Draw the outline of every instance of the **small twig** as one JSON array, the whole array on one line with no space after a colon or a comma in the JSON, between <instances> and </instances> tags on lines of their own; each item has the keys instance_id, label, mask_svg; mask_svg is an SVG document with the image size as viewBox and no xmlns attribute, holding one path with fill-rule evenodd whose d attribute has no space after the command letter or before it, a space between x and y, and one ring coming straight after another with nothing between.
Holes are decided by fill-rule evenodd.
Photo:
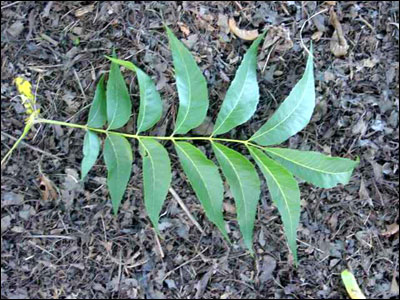
<instances>
[{"instance_id":1,"label":"small twig","mask_svg":"<svg viewBox=\"0 0 400 300\"><path fill-rule=\"evenodd\" d=\"M202 254L209 249L208 247L206 248L191 259L189 260L188 260L175 268L167 273L163 278L162 281L163 281L170 276L170 275L184 266L190 263Z\"/></svg>"},{"instance_id":2,"label":"small twig","mask_svg":"<svg viewBox=\"0 0 400 300\"><path fill-rule=\"evenodd\" d=\"M202 228L189 211L188 209L182 200L173 188L171 188L173 187L169 188L169 192L171 193L173 197L178 203L187 215L192 222L199 230L202 234L205 234L204 230Z\"/></svg>"},{"instance_id":3,"label":"small twig","mask_svg":"<svg viewBox=\"0 0 400 300\"><path fill-rule=\"evenodd\" d=\"M161 246L161 244L157 233L156 230L153 229L153 230L155 237L156 243L159 251L158 251L162 259L163 258L165 257L165 255Z\"/></svg>"},{"instance_id":4,"label":"small twig","mask_svg":"<svg viewBox=\"0 0 400 300\"><path fill-rule=\"evenodd\" d=\"M37 238L54 239L62 239L75 240L78 238L74 236L70 236L54 235L30 235L28 236L24 236L24 238Z\"/></svg>"},{"instance_id":5,"label":"small twig","mask_svg":"<svg viewBox=\"0 0 400 300\"><path fill-rule=\"evenodd\" d=\"M44 155L49 156L56 159L62 159L57 156L40 149L27 143L23 141L21 141L20 144L29 148L33 150L41 153ZM17 138L14 137L2 131L1 130L1 135L2 135L14 141L17 141Z\"/></svg>"},{"instance_id":6,"label":"small twig","mask_svg":"<svg viewBox=\"0 0 400 300\"><path fill-rule=\"evenodd\" d=\"M1 11L2 10L6 8L8 8L17 4L23 1L16 1L14 2L13 2L9 4L7 4L1 7Z\"/></svg>"},{"instance_id":7,"label":"small twig","mask_svg":"<svg viewBox=\"0 0 400 300\"><path fill-rule=\"evenodd\" d=\"M311 19L320 14L328 11L328 9L325 9L321 11L316 13L307 19L302 25L300 31L300 41L302 46L308 54L309 55L314 58L314 56L313 56L305 45L302 37L302 33L304 29L306 23L310 21Z\"/></svg>"},{"instance_id":8,"label":"small twig","mask_svg":"<svg viewBox=\"0 0 400 300\"><path fill-rule=\"evenodd\" d=\"M78 83L83 97L86 102L87 97L86 99L86 95L82 86L79 76L76 71L77 70L73 69L74 75Z\"/></svg>"}]
</instances>

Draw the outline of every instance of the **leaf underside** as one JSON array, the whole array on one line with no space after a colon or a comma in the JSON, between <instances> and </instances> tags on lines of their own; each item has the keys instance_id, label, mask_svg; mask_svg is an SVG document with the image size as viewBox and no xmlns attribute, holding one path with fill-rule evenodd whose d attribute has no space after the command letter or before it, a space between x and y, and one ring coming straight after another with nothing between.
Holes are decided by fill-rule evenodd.
<instances>
[{"instance_id":1,"label":"leaf underside","mask_svg":"<svg viewBox=\"0 0 400 300\"><path fill-rule=\"evenodd\" d=\"M254 166L241 154L219 143L212 143L213 149L219 164L228 183L234 198L236 207L238 223L246 246L252 254L254 253L253 248L253 233L254 225L260 193L260 181Z\"/></svg>"}]
</instances>

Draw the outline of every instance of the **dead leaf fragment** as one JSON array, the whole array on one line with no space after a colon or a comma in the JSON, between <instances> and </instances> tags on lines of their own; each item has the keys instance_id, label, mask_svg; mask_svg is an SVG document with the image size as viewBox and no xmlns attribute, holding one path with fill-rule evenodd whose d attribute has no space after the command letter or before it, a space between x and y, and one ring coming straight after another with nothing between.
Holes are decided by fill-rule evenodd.
<instances>
[{"instance_id":1,"label":"dead leaf fragment","mask_svg":"<svg viewBox=\"0 0 400 300\"><path fill-rule=\"evenodd\" d=\"M228 23L228 17L226 15L220 14L218 16L218 20L217 24L220 29L220 31L225 33L228 34L230 30Z\"/></svg>"},{"instance_id":2,"label":"dead leaf fragment","mask_svg":"<svg viewBox=\"0 0 400 300\"><path fill-rule=\"evenodd\" d=\"M54 183L47 177L43 174L41 174L39 178L40 182L40 188L42 195L42 199L45 201L50 200L54 200L58 198L58 194L54 186Z\"/></svg>"},{"instance_id":3,"label":"dead leaf fragment","mask_svg":"<svg viewBox=\"0 0 400 300\"><path fill-rule=\"evenodd\" d=\"M94 9L94 4L92 4L90 5L84 6L80 8L75 11L75 17L81 17L87 14L88 13L92 12Z\"/></svg>"},{"instance_id":4,"label":"dead leaf fragment","mask_svg":"<svg viewBox=\"0 0 400 300\"><path fill-rule=\"evenodd\" d=\"M312 40L315 41L319 41L321 38L323 34L324 33L320 31L316 31L311 37Z\"/></svg>"},{"instance_id":5,"label":"dead leaf fragment","mask_svg":"<svg viewBox=\"0 0 400 300\"><path fill-rule=\"evenodd\" d=\"M393 235L399 232L399 224L395 223L393 224L391 224L387 226L387 230L386 231L381 233L382 236L384 236L388 237Z\"/></svg>"},{"instance_id":6,"label":"dead leaf fragment","mask_svg":"<svg viewBox=\"0 0 400 300\"><path fill-rule=\"evenodd\" d=\"M190 31L188 27L188 26L181 22L179 22L177 23L181 31L185 36L189 36L190 32Z\"/></svg>"},{"instance_id":7,"label":"dead leaf fragment","mask_svg":"<svg viewBox=\"0 0 400 300\"><path fill-rule=\"evenodd\" d=\"M20 21L18 20L10 26L7 30L8 33L14 37L16 37L20 35L24 29L24 24Z\"/></svg>"},{"instance_id":8,"label":"dead leaf fragment","mask_svg":"<svg viewBox=\"0 0 400 300\"><path fill-rule=\"evenodd\" d=\"M350 271L346 269L347 270L342 271L341 276L346 289L351 299L366 299L365 295L362 292L354 276Z\"/></svg>"},{"instance_id":9,"label":"dead leaf fragment","mask_svg":"<svg viewBox=\"0 0 400 300\"><path fill-rule=\"evenodd\" d=\"M236 24L235 20L232 18L230 18L229 21L229 27L231 32L238 37L244 40L250 40L248 41L255 40L258 36L259 35L257 30L247 30L239 29Z\"/></svg>"},{"instance_id":10,"label":"dead leaf fragment","mask_svg":"<svg viewBox=\"0 0 400 300\"><path fill-rule=\"evenodd\" d=\"M334 26L335 30L332 36L330 44L330 48L332 53L337 57L341 57L346 55L349 47L344 35L341 24L340 23L334 10L332 8L330 11L330 21L333 26Z\"/></svg>"},{"instance_id":11,"label":"dead leaf fragment","mask_svg":"<svg viewBox=\"0 0 400 300\"><path fill-rule=\"evenodd\" d=\"M326 4L331 6L335 6L337 1L325 1Z\"/></svg>"},{"instance_id":12,"label":"dead leaf fragment","mask_svg":"<svg viewBox=\"0 0 400 300\"><path fill-rule=\"evenodd\" d=\"M275 45L275 51L279 52L283 52L288 50L292 48L293 47L293 43L290 37L290 33L289 30L281 26L272 26L268 29L263 46L263 49L267 49L273 45Z\"/></svg>"}]
</instances>

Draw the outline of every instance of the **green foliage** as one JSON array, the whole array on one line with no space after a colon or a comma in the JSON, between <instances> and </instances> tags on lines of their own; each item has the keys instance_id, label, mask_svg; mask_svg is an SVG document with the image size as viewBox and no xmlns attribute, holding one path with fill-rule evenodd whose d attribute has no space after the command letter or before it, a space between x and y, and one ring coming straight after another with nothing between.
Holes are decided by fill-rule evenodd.
<instances>
[{"instance_id":1,"label":"green foliage","mask_svg":"<svg viewBox=\"0 0 400 300\"><path fill-rule=\"evenodd\" d=\"M253 253L253 234L260 191L260 180L254 165L242 154L220 143L228 142L244 146L265 177L272 201L277 207L282 220L289 247L297 264L296 236L300 217L300 191L295 176L321 187L331 187L348 182L358 162L343 158L333 158L314 152L265 147L283 142L306 126L310 119L315 105L315 97L312 55L308 57L304 74L287 98L268 121L248 140L238 140L212 137L225 133L249 120L254 113L259 100L259 91L256 74L257 64L257 49L265 33L255 40L247 52L226 94L211 137L174 136L178 134L185 134L202 123L206 116L209 103L206 81L189 50L167 28L167 33L172 53L179 103L175 128L171 136L165 137L138 135L150 128L159 121L162 111L161 98L151 78L131 62L110 57L111 67L105 91L104 76L99 81L91 109L87 126L43 119L36 122L58 124L87 129L83 147L82 178L86 176L98 157L100 146L99 133L106 133L103 154L108 173L107 182L113 209L116 214L131 176L133 158L131 145L126 138L133 138L139 141L139 148L143 163L144 203L149 217L157 231L159 216L171 182L171 164L168 153L160 141L173 142L183 170L208 218L220 231L225 239L229 241L222 209L223 205L224 185L217 165L195 146L185 141L211 141L213 151L234 198L238 222L246 247ZM123 128L130 116L132 104L119 64L136 73L140 91L140 102L135 135L110 130ZM102 128L107 120L108 129Z\"/></svg>"},{"instance_id":2,"label":"green foliage","mask_svg":"<svg viewBox=\"0 0 400 300\"><path fill-rule=\"evenodd\" d=\"M236 206L238 223L246 246L252 254L254 253L252 245L252 241L254 225L256 214L257 206L260 194L260 182L255 167L241 154L219 143L213 143L213 149L219 163L226 178L234 198Z\"/></svg>"},{"instance_id":3,"label":"green foliage","mask_svg":"<svg viewBox=\"0 0 400 300\"><path fill-rule=\"evenodd\" d=\"M143 161L143 173L144 195L144 201L146 209L156 231L158 232L158 225L159 215L166 197L171 181L171 163L167 152L163 146L154 139L139 139Z\"/></svg>"},{"instance_id":4,"label":"green foliage","mask_svg":"<svg viewBox=\"0 0 400 300\"><path fill-rule=\"evenodd\" d=\"M125 137L112 133L110 133L107 137L104 144L104 160L108 171L107 182L108 188L110 192L114 214L116 214L124 194L131 174L133 158L131 147L129 142Z\"/></svg>"},{"instance_id":5,"label":"green foliage","mask_svg":"<svg viewBox=\"0 0 400 300\"><path fill-rule=\"evenodd\" d=\"M175 147L179 157L182 167L188 178L196 194L203 206L207 217L218 227L225 238L229 241L229 238L226 231L222 213L223 193L224 193L223 184L217 166L210 160L198 149L189 143L185 142L176 142Z\"/></svg>"},{"instance_id":6,"label":"green foliage","mask_svg":"<svg viewBox=\"0 0 400 300\"><path fill-rule=\"evenodd\" d=\"M217 118L213 135L217 135L225 133L237 126L249 120L256 110L259 99L259 87L258 87L256 70L257 66L257 53L258 47L265 34L265 32L255 40L245 55L241 64L227 92L220 111Z\"/></svg>"},{"instance_id":7,"label":"green foliage","mask_svg":"<svg viewBox=\"0 0 400 300\"><path fill-rule=\"evenodd\" d=\"M260 150L254 147L249 147L251 155L254 159L261 170L266 180L272 200L277 207L281 216L289 246L293 254L295 262L297 259L297 252L296 247L297 229L300 217L300 192L297 181L293 177L293 175L278 163L269 158Z\"/></svg>"},{"instance_id":8,"label":"green foliage","mask_svg":"<svg viewBox=\"0 0 400 300\"><path fill-rule=\"evenodd\" d=\"M88 130L85 135L83 145L83 159L81 165L81 178L84 179L88 173L91 168L92 168L96 161L100 151L101 143L100 139L97 134L93 132Z\"/></svg>"},{"instance_id":9,"label":"green foliage","mask_svg":"<svg viewBox=\"0 0 400 300\"><path fill-rule=\"evenodd\" d=\"M250 139L260 145L266 146L278 144L283 142L304 128L310 120L314 109L315 103L314 76L313 73L313 62L311 54L308 58L306 69L302 78L294 87L287 98L272 116ZM312 53L312 48L310 52Z\"/></svg>"},{"instance_id":10,"label":"green foliage","mask_svg":"<svg viewBox=\"0 0 400 300\"><path fill-rule=\"evenodd\" d=\"M109 79L107 83L106 95L107 99L107 114L108 128L109 130L116 129L123 127L128 121L130 117L131 113L132 105L129 94L128 90L118 64L113 62L111 65L111 69L109 75Z\"/></svg>"},{"instance_id":11,"label":"green foliage","mask_svg":"<svg viewBox=\"0 0 400 300\"><path fill-rule=\"evenodd\" d=\"M200 125L205 119L209 103L208 96L207 84L205 79L195 60L188 50L175 36L169 28L167 28L167 33L172 53L175 72L176 84L178 92L180 106L179 106L177 118L175 126L174 134L185 134L190 130Z\"/></svg>"}]
</instances>

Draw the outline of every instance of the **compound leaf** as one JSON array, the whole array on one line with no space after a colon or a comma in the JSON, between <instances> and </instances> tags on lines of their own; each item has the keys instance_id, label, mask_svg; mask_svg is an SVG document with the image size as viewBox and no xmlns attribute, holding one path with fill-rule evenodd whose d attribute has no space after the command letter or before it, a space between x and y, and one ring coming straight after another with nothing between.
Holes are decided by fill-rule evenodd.
<instances>
[{"instance_id":1,"label":"compound leaf","mask_svg":"<svg viewBox=\"0 0 400 300\"><path fill-rule=\"evenodd\" d=\"M104 160L108 171L107 182L108 188L110 192L114 214L117 214L119 206L126 189L131 173L132 168L133 156L130 144L126 138L117 134L109 134L105 140L104 149Z\"/></svg>"},{"instance_id":2,"label":"compound leaf","mask_svg":"<svg viewBox=\"0 0 400 300\"><path fill-rule=\"evenodd\" d=\"M274 148L265 148L265 150L272 158L276 160L296 176L319 187L326 188L330 188L335 186L339 183L346 184L349 182L352 172L359 162L348 159L336 157L330 157L317 152L309 151L302 151L290 149Z\"/></svg>"},{"instance_id":3,"label":"compound leaf","mask_svg":"<svg viewBox=\"0 0 400 300\"><path fill-rule=\"evenodd\" d=\"M159 215L169 189L171 181L171 163L167 152L163 146L154 139L145 138L138 140L140 141L141 151L143 159L143 174L144 196L144 201L146 209L150 219L151 220L156 231L158 232L158 227Z\"/></svg>"},{"instance_id":4,"label":"compound leaf","mask_svg":"<svg viewBox=\"0 0 400 300\"><path fill-rule=\"evenodd\" d=\"M107 118L106 101L106 93L105 89L104 82L105 75L103 74L100 79L97 85L93 101L91 107L89 111L89 115L87 124L89 127L96 128L101 128L105 123Z\"/></svg>"},{"instance_id":5,"label":"compound leaf","mask_svg":"<svg viewBox=\"0 0 400 300\"><path fill-rule=\"evenodd\" d=\"M177 118L175 126L174 134L185 134L190 130L200 125L205 119L209 103L207 85L206 81L202 73L188 49L180 42L169 28L167 28L167 33L173 58L173 62L175 70L176 83L179 97L179 106Z\"/></svg>"},{"instance_id":6,"label":"compound leaf","mask_svg":"<svg viewBox=\"0 0 400 300\"><path fill-rule=\"evenodd\" d=\"M253 43L245 55L227 92L216 121L214 128L213 136L225 133L229 131L233 128L249 120L254 113L259 100L259 89L257 81L257 50L259 45L265 34L265 31L264 34L260 35Z\"/></svg>"},{"instance_id":7,"label":"compound leaf","mask_svg":"<svg viewBox=\"0 0 400 300\"><path fill-rule=\"evenodd\" d=\"M250 152L266 179L272 201L275 203L281 216L289 246L292 252L296 265L297 263L297 251L296 247L297 229L300 218L300 192L298 184L291 173L287 171L284 167L266 156L262 151L253 147L249 147Z\"/></svg>"},{"instance_id":8,"label":"compound leaf","mask_svg":"<svg viewBox=\"0 0 400 300\"><path fill-rule=\"evenodd\" d=\"M177 153L183 169L187 177L204 209L207 216L219 229L225 238L229 241L229 238L226 231L222 212L223 194L224 192L223 183L217 167L214 163L210 160L198 149L189 143L185 142L176 142L175 145Z\"/></svg>"},{"instance_id":9,"label":"compound leaf","mask_svg":"<svg viewBox=\"0 0 400 300\"><path fill-rule=\"evenodd\" d=\"M95 163L99 154L100 150L100 145L101 143L99 138L97 134L89 130L88 130L85 135L83 145L83 159L81 163L81 179L83 180L86 176Z\"/></svg>"},{"instance_id":10,"label":"compound leaf","mask_svg":"<svg viewBox=\"0 0 400 300\"><path fill-rule=\"evenodd\" d=\"M311 55L309 55L305 71L302 77L292 90L289 95L272 116L249 140L253 141L263 146L279 144L283 142L304 128L310 120L315 106L315 94L313 68L313 59ZM310 52L312 53L312 47Z\"/></svg>"},{"instance_id":11,"label":"compound leaf","mask_svg":"<svg viewBox=\"0 0 400 300\"><path fill-rule=\"evenodd\" d=\"M213 143L212 145L218 161L227 180L234 198L236 206L238 223L244 239L245 244L252 254L254 253L253 248L253 230L260 193L260 181L255 168L249 161L248 159L241 154L227 147L217 143Z\"/></svg>"},{"instance_id":12,"label":"compound leaf","mask_svg":"<svg viewBox=\"0 0 400 300\"><path fill-rule=\"evenodd\" d=\"M150 76L145 73L139 68L131 62L105 56L110 60L115 63L123 66L130 70L134 71L137 75L140 93L140 101L139 112L137 122L137 134L150 128L160 120L162 112L162 104L160 95L157 90L156 86Z\"/></svg>"},{"instance_id":13,"label":"compound leaf","mask_svg":"<svg viewBox=\"0 0 400 300\"><path fill-rule=\"evenodd\" d=\"M132 105L127 87L123 77L121 73L119 65L113 62L112 62L108 80L107 85L106 95L107 99L107 118L109 126L108 127L109 130L116 129L123 127L128 121L131 115Z\"/></svg>"}]
</instances>

